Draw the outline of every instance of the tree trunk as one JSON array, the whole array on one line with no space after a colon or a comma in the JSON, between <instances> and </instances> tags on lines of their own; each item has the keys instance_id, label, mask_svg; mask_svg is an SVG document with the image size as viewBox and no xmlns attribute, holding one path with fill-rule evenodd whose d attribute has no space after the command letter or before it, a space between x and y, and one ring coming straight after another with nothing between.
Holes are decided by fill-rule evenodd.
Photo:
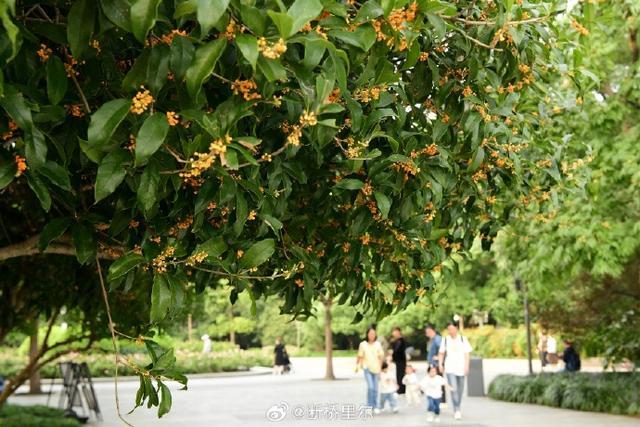
<instances>
[{"instance_id":1,"label":"tree trunk","mask_svg":"<svg viewBox=\"0 0 640 427\"><path fill-rule=\"evenodd\" d=\"M30 364L36 364L40 354L38 346L38 322L37 318L34 322L34 326L35 330L30 337L29 358ZM41 381L40 374L39 370L33 370L29 377L29 394L39 394L42 392L41 387Z\"/></svg>"},{"instance_id":2,"label":"tree trunk","mask_svg":"<svg viewBox=\"0 0 640 427\"><path fill-rule=\"evenodd\" d=\"M228 310L229 322L229 341L233 344L237 343L236 342L236 335L233 323L234 316L233 313L233 309L231 306Z\"/></svg>"},{"instance_id":3,"label":"tree trunk","mask_svg":"<svg viewBox=\"0 0 640 427\"><path fill-rule=\"evenodd\" d=\"M331 380L335 379L333 368L332 353L333 347L332 324L332 315L331 311L332 305L332 298L328 297L324 302L325 311L324 324L325 348L326 366L325 375L325 379Z\"/></svg>"},{"instance_id":4,"label":"tree trunk","mask_svg":"<svg viewBox=\"0 0 640 427\"><path fill-rule=\"evenodd\" d=\"M192 322L192 314L190 313L189 312L187 320L188 334L188 341L191 342L192 340L193 331Z\"/></svg>"},{"instance_id":5,"label":"tree trunk","mask_svg":"<svg viewBox=\"0 0 640 427\"><path fill-rule=\"evenodd\" d=\"M29 363L12 378L8 381L5 381L4 388L0 396L0 409L4 405L9 397L23 384L32 376L34 371L41 356L41 354L38 354L36 359L30 360Z\"/></svg>"}]
</instances>

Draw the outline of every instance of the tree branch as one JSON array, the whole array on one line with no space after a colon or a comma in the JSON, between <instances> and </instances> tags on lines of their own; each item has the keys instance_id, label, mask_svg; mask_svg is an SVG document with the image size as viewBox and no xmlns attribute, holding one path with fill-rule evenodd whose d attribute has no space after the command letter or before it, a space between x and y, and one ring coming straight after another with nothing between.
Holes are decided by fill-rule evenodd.
<instances>
[{"instance_id":1,"label":"tree branch","mask_svg":"<svg viewBox=\"0 0 640 427\"><path fill-rule=\"evenodd\" d=\"M38 244L41 235L37 234L23 241L0 248L0 261L15 258L39 254L55 254L72 256L76 256L75 248L70 241L61 241L53 242L43 251L39 251ZM112 260L117 258L120 254L124 253L124 248L105 245L106 249L98 249L98 257L102 259Z\"/></svg>"}]
</instances>

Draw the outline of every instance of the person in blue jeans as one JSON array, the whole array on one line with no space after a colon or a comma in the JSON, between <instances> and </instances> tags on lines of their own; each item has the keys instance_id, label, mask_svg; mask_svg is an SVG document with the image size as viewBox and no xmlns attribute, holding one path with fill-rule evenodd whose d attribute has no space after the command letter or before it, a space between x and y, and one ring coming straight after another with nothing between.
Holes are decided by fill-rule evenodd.
<instances>
[{"instance_id":1,"label":"person in blue jeans","mask_svg":"<svg viewBox=\"0 0 640 427\"><path fill-rule=\"evenodd\" d=\"M440 334L437 330L434 324L429 323L425 327L425 334L428 339L428 348L427 359L428 367L432 366L439 367L439 361L438 357L441 344L442 340L442 336ZM443 387L443 392L441 400L442 405L446 403L446 395ZM443 375L444 373L438 369L438 374Z\"/></svg>"},{"instance_id":2,"label":"person in blue jeans","mask_svg":"<svg viewBox=\"0 0 640 427\"><path fill-rule=\"evenodd\" d=\"M383 360L384 354L381 343L377 339L377 334L375 328L370 327L367 331L366 339L360 343L357 356L356 365L356 370L363 367L365 379L367 384L367 405L373 409L375 413L379 413L378 402L378 389L379 377Z\"/></svg>"},{"instance_id":3,"label":"person in blue jeans","mask_svg":"<svg viewBox=\"0 0 640 427\"><path fill-rule=\"evenodd\" d=\"M440 407L441 399L443 395L443 388L448 386L447 382L442 376L438 374L438 368L430 365L427 376L420 382L420 387L427 397L428 406L427 407L428 414L427 421L430 422L434 421L439 423Z\"/></svg>"},{"instance_id":4,"label":"person in blue jeans","mask_svg":"<svg viewBox=\"0 0 640 427\"><path fill-rule=\"evenodd\" d=\"M461 404L464 388L464 384L465 378L469 371L470 352L472 352L472 348L467 339L458 333L458 329L456 323L450 322L447 327L449 335L443 338L438 354L440 371L444 370L447 381L451 387L451 400L453 405L454 417L457 421L462 418L461 409Z\"/></svg>"}]
</instances>

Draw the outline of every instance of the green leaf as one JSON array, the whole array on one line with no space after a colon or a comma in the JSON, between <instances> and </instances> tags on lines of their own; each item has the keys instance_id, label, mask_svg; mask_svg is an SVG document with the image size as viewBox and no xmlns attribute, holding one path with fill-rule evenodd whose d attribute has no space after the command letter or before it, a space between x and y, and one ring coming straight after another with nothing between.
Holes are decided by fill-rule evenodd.
<instances>
[{"instance_id":1,"label":"green leaf","mask_svg":"<svg viewBox=\"0 0 640 427\"><path fill-rule=\"evenodd\" d=\"M131 24L132 31L137 40L144 44L149 30L154 26L157 19L158 11L158 7L162 0L134 0L130 10Z\"/></svg>"},{"instance_id":2,"label":"green leaf","mask_svg":"<svg viewBox=\"0 0 640 427\"><path fill-rule=\"evenodd\" d=\"M149 59L151 55L151 49L144 49L136 59L132 67L131 67L122 81L122 89L125 91L133 91L138 90L138 88L146 82L148 69Z\"/></svg>"},{"instance_id":3,"label":"green leaf","mask_svg":"<svg viewBox=\"0 0 640 427\"><path fill-rule=\"evenodd\" d=\"M197 19L201 29L201 35L204 36L216 25L229 6L230 0L198 0L197 7Z\"/></svg>"},{"instance_id":4,"label":"green leaf","mask_svg":"<svg viewBox=\"0 0 640 427\"><path fill-rule=\"evenodd\" d=\"M152 323L156 323L160 321L165 317L171 302L171 292L168 285L167 279L162 275L156 274L154 277L151 296L150 320Z\"/></svg>"},{"instance_id":5,"label":"green leaf","mask_svg":"<svg viewBox=\"0 0 640 427\"><path fill-rule=\"evenodd\" d=\"M132 31L130 10L131 6L130 0L100 0L103 13L111 22L128 32Z\"/></svg>"},{"instance_id":6,"label":"green leaf","mask_svg":"<svg viewBox=\"0 0 640 427\"><path fill-rule=\"evenodd\" d=\"M0 190L1 190L8 186L13 180L17 171L16 163L7 161L0 166Z\"/></svg>"},{"instance_id":7,"label":"green leaf","mask_svg":"<svg viewBox=\"0 0 640 427\"><path fill-rule=\"evenodd\" d=\"M77 258L80 264L85 264L96 257L97 247L97 243L92 229L84 225L78 224L72 225L72 234Z\"/></svg>"},{"instance_id":8,"label":"green leaf","mask_svg":"<svg viewBox=\"0 0 640 427\"><path fill-rule=\"evenodd\" d=\"M377 206L383 218L386 219L390 210L391 204L392 203L388 196L384 194L379 192L375 192L374 195L376 200Z\"/></svg>"},{"instance_id":9,"label":"green leaf","mask_svg":"<svg viewBox=\"0 0 640 427\"><path fill-rule=\"evenodd\" d=\"M171 47L171 50L169 62L170 67L176 78L180 80L183 78L186 71L194 58L195 48L192 42L187 37L174 37Z\"/></svg>"},{"instance_id":10,"label":"green leaf","mask_svg":"<svg viewBox=\"0 0 640 427\"><path fill-rule=\"evenodd\" d=\"M272 239L265 239L253 244L244 254L240 259L239 264L241 268L246 269L254 268L264 263L272 256L275 251L275 241Z\"/></svg>"},{"instance_id":11,"label":"green leaf","mask_svg":"<svg viewBox=\"0 0 640 427\"><path fill-rule=\"evenodd\" d=\"M376 40L376 34L374 29L370 25L366 24L358 27L355 31L351 32L346 30L334 30L329 32L329 35L337 38L346 43L357 47L366 52L370 50Z\"/></svg>"},{"instance_id":12,"label":"green leaf","mask_svg":"<svg viewBox=\"0 0 640 427\"><path fill-rule=\"evenodd\" d=\"M270 82L278 80L283 81L287 79L286 69L282 65L279 60L267 59L261 56L258 60L258 66L260 70L264 75Z\"/></svg>"},{"instance_id":13,"label":"green leaf","mask_svg":"<svg viewBox=\"0 0 640 427\"><path fill-rule=\"evenodd\" d=\"M217 236L209 239L203 243L199 244L194 251L194 254L203 251L207 253L209 258L213 259L219 256L224 253L227 249L227 244L222 236Z\"/></svg>"},{"instance_id":14,"label":"green leaf","mask_svg":"<svg viewBox=\"0 0 640 427\"><path fill-rule=\"evenodd\" d=\"M63 98L67 90L67 77L64 65L58 56L53 56L47 61L46 68L47 94L50 102L54 105L58 104Z\"/></svg>"},{"instance_id":15,"label":"green leaf","mask_svg":"<svg viewBox=\"0 0 640 427\"><path fill-rule=\"evenodd\" d=\"M78 143L82 151L92 162L96 163L100 163L101 159L103 158L105 153L97 148L98 147L89 146L88 142L78 137Z\"/></svg>"},{"instance_id":16,"label":"green leaf","mask_svg":"<svg viewBox=\"0 0 640 427\"><path fill-rule=\"evenodd\" d=\"M430 24L434 27L436 35L440 38L444 38L446 34L446 24L444 20L439 16L434 14L428 13L427 18Z\"/></svg>"},{"instance_id":17,"label":"green leaf","mask_svg":"<svg viewBox=\"0 0 640 427\"><path fill-rule=\"evenodd\" d=\"M200 47L196 50L194 59L187 70L185 75L187 91L192 99L196 98L205 80L211 75L218 60L223 52L227 42L225 38L222 38L208 43Z\"/></svg>"},{"instance_id":18,"label":"green leaf","mask_svg":"<svg viewBox=\"0 0 640 427\"><path fill-rule=\"evenodd\" d=\"M338 182L335 186L337 188L345 189L350 190L358 190L362 188L364 184L362 181L355 179L342 179L342 180Z\"/></svg>"},{"instance_id":19,"label":"green leaf","mask_svg":"<svg viewBox=\"0 0 640 427\"><path fill-rule=\"evenodd\" d=\"M248 205L246 200L242 193L238 193L236 196L236 220L233 226L234 232L238 237L241 233L247 220L248 210Z\"/></svg>"},{"instance_id":20,"label":"green leaf","mask_svg":"<svg viewBox=\"0 0 640 427\"><path fill-rule=\"evenodd\" d=\"M44 251L49 245L52 241L62 236L71 224L71 218L55 218L46 225L43 228L39 238L38 247L40 251Z\"/></svg>"},{"instance_id":21,"label":"green leaf","mask_svg":"<svg viewBox=\"0 0 640 427\"><path fill-rule=\"evenodd\" d=\"M114 192L124 179L126 174L125 165L129 162L130 154L121 148L106 155L103 159L98 168L95 186L95 201L96 203Z\"/></svg>"},{"instance_id":22,"label":"green leaf","mask_svg":"<svg viewBox=\"0 0 640 427\"><path fill-rule=\"evenodd\" d=\"M174 20L188 15L195 14L197 10L197 4L198 0L181 0L176 6L174 13Z\"/></svg>"},{"instance_id":23,"label":"green leaf","mask_svg":"<svg viewBox=\"0 0 640 427\"><path fill-rule=\"evenodd\" d=\"M36 128L34 127L25 133L25 156L28 164L32 167L39 167L45 164L48 149L44 139L44 135Z\"/></svg>"},{"instance_id":24,"label":"green leaf","mask_svg":"<svg viewBox=\"0 0 640 427\"><path fill-rule=\"evenodd\" d=\"M483 148L479 147L477 151L469 168L470 171L475 171L482 163L483 162L485 153Z\"/></svg>"},{"instance_id":25,"label":"green leaf","mask_svg":"<svg viewBox=\"0 0 640 427\"><path fill-rule=\"evenodd\" d=\"M109 142L111 137L120 123L122 122L129 112L131 101L126 99L115 99L104 104L92 115L88 130L88 142L90 146L101 146Z\"/></svg>"},{"instance_id":26,"label":"green leaf","mask_svg":"<svg viewBox=\"0 0 640 427\"><path fill-rule=\"evenodd\" d=\"M171 393L168 387L163 383L159 381L161 395L160 399L160 403L158 407L158 418L160 418L164 415L170 411L172 404L172 398Z\"/></svg>"},{"instance_id":27,"label":"green leaf","mask_svg":"<svg viewBox=\"0 0 640 427\"><path fill-rule=\"evenodd\" d=\"M15 14L15 6L14 1L5 0L0 3L0 19L9 39L11 43L11 55L7 58L6 62L10 62L15 57L19 50L20 40L20 31L11 18L9 13Z\"/></svg>"},{"instance_id":28,"label":"green leaf","mask_svg":"<svg viewBox=\"0 0 640 427\"><path fill-rule=\"evenodd\" d=\"M227 249L227 244L222 236L217 236L209 239L203 243L199 244L194 251L194 254L203 251L207 253L209 258L215 258L219 256L224 253Z\"/></svg>"},{"instance_id":29,"label":"green leaf","mask_svg":"<svg viewBox=\"0 0 640 427\"><path fill-rule=\"evenodd\" d=\"M29 131L33 126L31 111L25 103L22 93L18 92L13 86L5 85L4 88L4 96L0 97L0 104L11 118L15 121L19 128L25 131Z\"/></svg>"},{"instance_id":30,"label":"green leaf","mask_svg":"<svg viewBox=\"0 0 640 427\"><path fill-rule=\"evenodd\" d=\"M260 36L264 34L267 24L267 18L260 9L244 4L240 4L240 15L243 22L255 35Z\"/></svg>"},{"instance_id":31,"label":"green leaf","mask_svg":"<svg viewBox=\"0 0 640 427\"><path fill-rule=\"evenodd\" d=\"M291 36L299 31L302 27L321 13L323 8L322 3L318 0L296 0L288 10L287 14L292 20L292 25L287 36Z\"/></svg>"},{"instance_id":32,"label":"green leaf","mask_svg":"<svg viewBox=\"0 0 640 427\"><path fill-rule=\"evenodd\" d=\"M67 39L71 49L72 55L76 58L80 58L85 49L88 48L93 34L95 22L95 2L92 0L79 0L74 2L69 12L67 19Z\"/></svg>"},{"instance_id":33,"label":"green leaf","mask_svg":"<svg viewBox=\"0 0 640 427\"><path fill-rule=\"evenodd\" d=\"M157 201L157 195L160 179L160 173L159 168L156 162L151 161L145 169L141 177L141 178L137 193L137 199L145 213L149 213L149 212Z\"/></svg>"},{"instance_id":34,"label":"green leaf","mask_svg":"<svg viewBox=\"0 0 640 427\"><path fill-rule=\"evenodd\" d=\"M290 34L293 27L293 19L288 15L284 13L268 10L267 13L277 27L281 37L286 39Z\"/></svg>"},{"instance_id":35,"label":"green leaf","mask_svg":"<svg viewBox=\"0 0 640 427\"><path fill-rule=\"evenodd\" d=\"M36 195L43 209L47 212L50 210L51 204L51 197L49 192L45 184L36 176L32 174L26 175L28 185Z\"/></svg>"},{"instance_id":36,"label":"green leaf","mask_svg":"<svg viewBox=\"0 0 640 427\"><path fill-rule=\"evenodd\" d=\"M71 185L69 175L67 169L57 163L53 161L47 161L38 170L41 174L48 178L51 183L63 189L64 190L71 191Z\"/></svg>"},{"instance_id":37,"label":"green leaf","mask_svg":"<svg viewBox=\"0 0 640 427\"><path fill-rule=\"evenodd\" d=\"M235 39L237 45L242 54L252 67L255 70L259 54L258 45L258 41L256 37L246 34L238 34Z\"/></svg>"},{"instance_id":38,"label":"green leaf","mask_svg":"<svg viewBox=\"0 0 640 427\"><path fill-rule=\"evenodd\" d=\"M145 258L141 255L133 252L129 252L116 260L110 266L108 271L107 280L111 282L126 276L130 271L139 265L145 262Z\"/></svg>"},{"instance_id":39,"label":"green leaf","mask_svg":"<svg viewBox=\"0 0 640 427\"><path fill-rule=\"evenodd\" d=\"M170 48L162 43L153 47L147 63L147 69L145 75L145 80L150 90L155 93L159 92L166 82L169 69L170 55Z\"/></svg>"},{"instance_id":40,"label":"green leaf","mask_svg":"<svg viewBox=\"0 0 640 427\"><path fill-rule=\"evenodd\" d=\"M270 215L265 214L261 214L260 217L276 234L283 228L283 223L279 220L276 218Z\"/></svg>"},{"instance_id":41,"label":"green leaf","mask_svg":"<svg viewBox=\"0 0 640 427\"><path fill-rule=\"evenodd\" d=\"M137 167L145 164L148 160L160 147L164 141L169 129L169 125L165 115L161 113L155 113L147 118L141 127L136 138L135 155L135 166Z\"/></svg>"}]
</instances>

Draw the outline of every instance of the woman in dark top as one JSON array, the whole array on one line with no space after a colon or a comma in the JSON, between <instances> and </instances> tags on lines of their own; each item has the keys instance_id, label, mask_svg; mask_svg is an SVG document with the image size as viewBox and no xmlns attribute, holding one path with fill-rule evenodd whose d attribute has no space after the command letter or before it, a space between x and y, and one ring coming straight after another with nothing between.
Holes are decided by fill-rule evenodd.
<instances>
[{"instance_id":1,"label":"woman in dark top","mask_svg":"<svg viewBox=\"0 0 640 427\"><path fill-rule=\"evenodd\" d=\"M397 382L399 387L397 393L400 394L405 394L405 385L401 382L405 374L407 361L406 358L406 343L402 335L401 329L398 327L394 327L392 334L392 351L393 349L392 358L396 368L396 374Z\"/></svg>"},{"instance_id":2,"label":"woman in dark top","mask_svg":"<svg viewBox=\"0 0 640 427\"><path fill-rule=\"evenodd\" d=\"M282 374L285 369L286 365L290 364L288 357L285 346L282 342L280 338L276 338L276 344L274 350L275 357L274 368L274 374Z\"/></svg>"}]
</instances>

